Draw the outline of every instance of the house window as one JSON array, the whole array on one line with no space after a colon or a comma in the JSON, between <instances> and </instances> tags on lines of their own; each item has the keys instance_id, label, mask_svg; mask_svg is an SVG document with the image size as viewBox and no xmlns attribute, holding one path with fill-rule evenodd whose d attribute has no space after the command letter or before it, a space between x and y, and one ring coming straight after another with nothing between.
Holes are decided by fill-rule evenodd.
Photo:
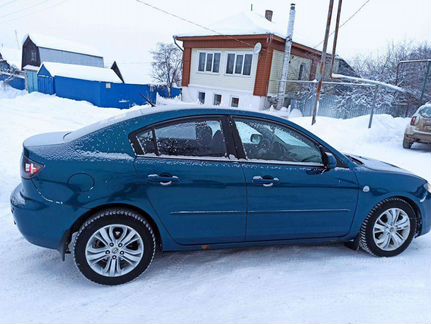
<instances>
[{"instance_id":1,"label":"house window","mask_svg":"<svg viewBox=\"0 0 431 324\"><path fill-rule=\"evenodd\" d=\"M221 104L222 96L223 95L218 94L214 94L213 105L217 105L216 106Z\"/></svg>"},{"instance_id":2,"label":"house window","mask_svg":"<svg viewBox=\"0 0 431 324\"><path fill-rule=\"evenodd\" d=\"M235 74L250 75L251 73L252 58L252 54L235 54L231 53L227 55L229 56L228 57L226 69L226 74Z\"/></svg>"},{"instance_id":3,"label":"house window","mask_svg":"<svg viewBox=\"0 0 431 324\"><path fill-rule=\"evenodd\" d=\"M205 102L205 92L199 92L198 95L198 99L201 104L204 104Z\"/></svg>"},{"instance_id":4,"label":"house window","mask_svg":"<svg viewBox=\"0 0 431 324\"><path fill-rule=\"evenodd\" d=\"M301 63L299 69L299 75L298 80L303 80L305 75L305 63Z\"/></svg>"},{"instance_id":5,"label":"house window","mask_svg":"<svg viewBox=\"0 0 431 324\"><path fill-rule=\"evenodd\" d=\"M233 74L235 58L235 54L228 54L228 57L226 71L227 74Z\"/></svg>"},{"instance_id":6,"label":"house window","mask_svg":"<svg viewBox=\"0 0 431 324\"><path fill-rule=\"evenodd\" d=\"M231 100L231 107L239 107L239 98L237 97L232 97Z\"/></svg>"},{"instance_id":7,"label":"house window","mask_svg":"<svg viewBox=\"0 0 431 324\"><path fill-rule=\"evenodd\" d=\"M30 53L30 57L32 62L36 62L37 60L37 55L36 50L31 50Z\"/></svg>"},{"instance_id":8,"label":"house window","mask_svg":"<svg viewBox=\"0 0 431 324\"><path fill-rule=\"evenodd\" d=\"M221 53L210 53L202 52L200 53L199 54L199 58L198 71L203 72L212 72L217 73L219 72L220 64Z\"/></svg>"}]
</instances>

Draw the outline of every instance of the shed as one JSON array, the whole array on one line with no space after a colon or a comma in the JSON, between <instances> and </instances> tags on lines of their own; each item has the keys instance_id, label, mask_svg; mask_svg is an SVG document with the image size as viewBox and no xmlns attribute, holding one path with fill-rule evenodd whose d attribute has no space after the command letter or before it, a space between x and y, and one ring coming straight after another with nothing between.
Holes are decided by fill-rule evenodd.
<instances>
[{"instance_id":1,"label":"shed","mask_svg":"<svg viewBox=\"0 0 431 324\"><path fill-rule=\"evenodd\" d=\"M76 100L83 100L88 101L97 106L102 107L130 108L135 105L139 105L146 104L148 100L155 103L156 99L156 92L151 85L124 84L115 72L111 69L59 63L52 63L48 62L42 64L38 72L38 88L40 92L48 94L56 94L57 96Z\"/></svg>"},{"instance_id":2,"label":"shed","mask_svg":"<svg viewBox=\"0 0 431 324\"><path fill-rule=\"evenodd\" d=\"M45 62L54 62L70 64L74 64L90 66L103 67L104 65L103 57L98 50L86 45L75 42L43 35L31 33L33 34L27 34L24 38L22 48L22 60L21 64L22 68L27 65L39 66Z\"/></svg>"}]
</instances>

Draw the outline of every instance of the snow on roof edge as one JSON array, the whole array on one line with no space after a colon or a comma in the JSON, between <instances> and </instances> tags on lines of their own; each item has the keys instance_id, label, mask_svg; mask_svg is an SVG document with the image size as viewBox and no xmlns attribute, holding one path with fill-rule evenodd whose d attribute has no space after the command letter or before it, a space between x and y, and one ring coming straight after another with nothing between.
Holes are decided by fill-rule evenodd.
<instances>
[{"instance_id":1,"label":"snow on roof edge","mask_svg":"<svg viewBox=\"0 0 431 324\"><path fill-rule=\"evenodd\" d=\"M70 64L51 62L45 62L39 67L38 73L44 66L52 77L59 76L65 77L85 80L102 82L123 83L116 73L111 69L98 67Z\"/></svg>"}]
</instances>

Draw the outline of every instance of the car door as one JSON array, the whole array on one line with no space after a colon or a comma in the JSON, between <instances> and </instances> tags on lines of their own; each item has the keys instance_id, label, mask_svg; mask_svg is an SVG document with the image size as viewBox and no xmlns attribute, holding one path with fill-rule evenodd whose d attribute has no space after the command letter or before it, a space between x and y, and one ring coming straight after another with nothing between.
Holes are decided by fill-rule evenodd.
<instances>
[{"instance_id":1,"label":"car door","mask_svg":"<svg viewBox=\"0 0 431 324\"><path fill-rule=\"evenodd\" d=\"M339 167L327 171L322 162L322 155L319 145L299 132L281 124L265 120L241 118L235 116L234 121L237 131L237 141L241 142L245 159L242 163L246 181L248 202L247 229L246 239L250 241L329 237L335 237L345 235L349 231L355 211L357 200L358 191L356 179L352 171L347 168Z\"/></svg>"},{"instance_id":2,"label":"car door","mask_svg":"<svg viewBox=\"0 0 431 324\"><path fill-rule=\"evenodd\" d=\"M230 160L228 155L232 152L229 131L225 117L199 117L183 119L163 124L144 130L136 135L142 149L142 154L137 158L135 163L138 176L145 181L145 199L149 200L168 231L175 241L181 244L200 244L238 242L245 240L246 218L246 196L244 178L240 164L235 160Z\"/></svg>"}]
</instances>

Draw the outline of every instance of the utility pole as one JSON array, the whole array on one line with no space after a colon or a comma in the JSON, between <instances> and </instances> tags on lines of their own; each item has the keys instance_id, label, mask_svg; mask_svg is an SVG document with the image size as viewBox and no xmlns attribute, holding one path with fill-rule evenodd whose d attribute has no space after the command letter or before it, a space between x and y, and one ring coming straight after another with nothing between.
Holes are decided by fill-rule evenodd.
<instances>
[{"instance_id":1,"label":"utility pole","mask_svg":"<svg viewBox=\"0 0 431 324\"><path fill-rule=\"evenodd\" d=\"M295 5L293 2L290 7L290 13L289 18L287 35L285 43L285 50L284 57L282 74L281 79L279 85L277 105L277 109L281 109L283 107L288 77L292 45L293 41L292 39L293 35L295 15Z\"/></svg>"},{"instance_id":2,"label":"utility pole","mask_svg":"<svg viewBox=\"0 0 431 324\"><path fill-rule=\"evenodd\" d=\"M341 13L342 4L342 0L339 0L338 5L337 12L335 29L334 36L333 44L331 61L330 78L332 78L335 62L336 52L338 37L339 28Z\"/></svg>"},{"instance_id":3,"label":"utility pole","mask_svg":"<svg viewBox=\"0 0 431 324\"><path fill-rule=\"evenodd\" d=\"M330 27L332 15L334 0L329 0L329 5L326 26L324 40L321 58L320 69L320 74L318 77L318 83L316 93L316 97L312 113L312 126L316 121L316 116L318 111L321 91L322 89L324 75L326 71L326 54L329 36Z\"/></svg>"}]
</instances>

